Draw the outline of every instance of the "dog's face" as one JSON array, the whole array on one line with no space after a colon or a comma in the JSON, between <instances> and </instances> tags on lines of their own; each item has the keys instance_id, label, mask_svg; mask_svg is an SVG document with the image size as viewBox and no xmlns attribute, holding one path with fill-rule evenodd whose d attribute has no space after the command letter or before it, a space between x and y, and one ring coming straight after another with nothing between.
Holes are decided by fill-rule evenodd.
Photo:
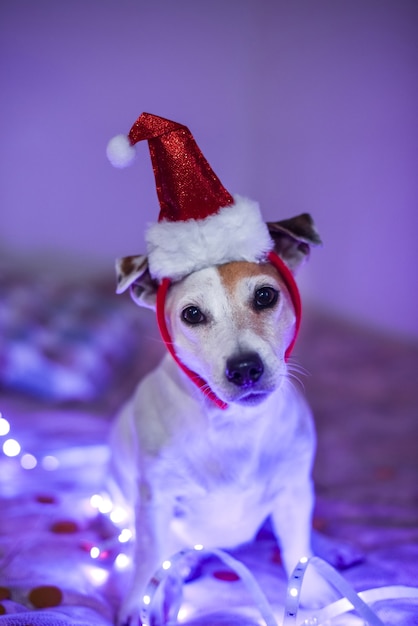
<instances>
[{"instance_id":1,"label":"dog's face","mask_svg":"<svg viewBox=\"0 0 418 626\"><path fill-rule=\"evenodd\" d=\"M175 347L175 352L184 365L204 379L219 398L228 404L257 405L279 387L286 375L285 352L294 334L295 316L287 289L277 270L270 264L239 261L196 271L171 286L167 295L165 312L169 331ZM309 214L303 214L290 219L267 224L276 252L294 274L309 255L310 247L322 243ZM146 255L123 257L117 261L118 294L130 287L132 297L140 305L155 309L157 284L150 276Z\"/></svg>"},{"instance_id":2,"label":"dog's face","mask_svg":"<svg viewBox=\"0 0 418 626\"><path fill-rule=\"evenodd\" d=\"M249 406L258 404L279 387L286 374L284 354L294 334L295 315L287 290L277 271L272 265L243 262L234 262L217 267L212 267L195 272L171 286L166 302L167 324L178 356L184 364L203 378L219 398L228 403L238 403Z\"/></svg>"}]
</instances>

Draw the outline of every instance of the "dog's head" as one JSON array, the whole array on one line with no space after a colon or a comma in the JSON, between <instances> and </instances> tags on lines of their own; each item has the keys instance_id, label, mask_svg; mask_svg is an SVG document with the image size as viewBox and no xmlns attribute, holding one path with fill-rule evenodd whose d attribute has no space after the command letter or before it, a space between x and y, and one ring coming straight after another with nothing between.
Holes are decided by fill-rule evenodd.
<instances>
[{"instance_id":1,"label":"dog's head","mask_svg":"<svg viewBox=\"0 0 418 626\"><path fill-rule=\"evenodd\" d=\"M167 295L165 311L167 325L173 341L176 353L182 362L206 381L217 396L226 403L258 404L279 387L286 374L285 352L294 334L295 314L285 282L275 267L268 263L256 263L238 261L199 270L172 284ZM267 224L274 243L274 249L294 274L309 255L310 247L322 243L309 214L303 214L292 219ZM149 275L147 257L140 255L121 258L117 262L118 294L129 288L136 304L155 309L157 284Z\"/></svg>"}]
</instances>

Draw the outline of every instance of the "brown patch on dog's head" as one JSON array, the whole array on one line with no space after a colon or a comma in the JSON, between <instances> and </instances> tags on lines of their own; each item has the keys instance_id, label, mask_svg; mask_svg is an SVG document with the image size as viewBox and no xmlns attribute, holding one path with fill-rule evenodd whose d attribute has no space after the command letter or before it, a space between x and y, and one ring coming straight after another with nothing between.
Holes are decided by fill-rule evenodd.
<instances>
[{"instance_id":1,"label":"brown patch on dog's head","mask_svg":"<svg viewBox=\"0 0 418 626\"><path fill-rule=\"evenodd\" d=\"M265 318L254 305L255 290L264 287L270 287L279 292L278 306L281 310L281 304L289 298L286 287L277 269L271 263L257 263L241 261L227 263L217 268L223 288L229 294L231 303L235 308L236 322L244 328L251 327L261 336L264 334ZM251 284L251 290L248 289Z\"/></svg>"},{"instance_id":2,"label":"brown patch on dog's head","mask_svg":"<svg viewBox=\"0 0 418 626\"><path fill-rule=\"evenodd\" d=\"M238 281L247 277L253 277L261 274L268 275L277 280L278 271L271 265L267 263L261 264L243 261L238 261L236 262L231 262L218 267L219 275L224 286L227 290L231 290L234 288Z\"/></svg>"}]
</instances>

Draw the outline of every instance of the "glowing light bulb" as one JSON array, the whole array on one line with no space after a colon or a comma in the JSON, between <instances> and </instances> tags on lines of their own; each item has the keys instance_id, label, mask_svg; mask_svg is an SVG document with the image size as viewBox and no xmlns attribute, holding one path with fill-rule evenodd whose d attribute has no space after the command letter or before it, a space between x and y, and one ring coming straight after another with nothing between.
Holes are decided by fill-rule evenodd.
<instances>
[{"instance_id":1,"label":"glowing light bulb","mask_svg":"<svg viewBox=\"0 0 418 626\"><path fill-rule=\"evenodd\" d=\"M91 566L86 570L89 577L93 584L100 586L104 584L107 580L109 576L109 572L101 568Z\"/></svg>"},{"instance_id":2,"label":"glowing light bulb","mask_svg":"<svg viewBox=\"0 0 418 626\"><path fill-rule=\"evenodd\" d=\"M199 551L203 550L203 545L201 544L197 544L195 545L194 546L194 550Z\"/></svg>"},{"instance_id":3,"label":"glowing light bulb","mask_svg":"<svg viewBox=\"0 0 418 626\"><path fill-rule=\"evenodd\" d=\"M298 589L297 589L293 587L294 588L290 588L289 593L292 597L297 597L298 595Z\"/></svg>"},{"instance_id":4,"label":"glowing light bulb","mask_svg":"<svg viewBox=\"0 0 418 626\"><path fill-rule=\"evenodd\" d=\"M43 468L48 471L52 471L56 470L59 466L59 462L57 458L51 455L46 455L48 456L43 457L41 463Z\"/></svg>"},{"instance_id":5,"label":"glowing light bulb","mask_svg":"<svg viewBox=\"0 0 418 626\"><path fill-rule=\"evenodd\" d=\"M90 501L91 506L96 509L99 509L103 499L102 500L102 496L99 494L95 494L91 496Z\"/></svg>"},{"instance_id":6,"label":"glowing light bulb","mask_svg":"<svg viewBox=\"0 0 418 626\"><path fill-rule=\"evenodd\" d=\"M96 559L100 556L100 550L97 546L93 546L90 551L90 554L91 558Z\"/></svg>"},{"instance_id":7,"label":"glowing light bulb","mask_svg":"<svg viewBox=\"0 0 418 626\"><path fill-rule=\"evenodd\" d=\"M110 517L111 521L115 524L118 524L122 522L126 519L127 515L126 511L121 507L117 507L110 511Z\"/></svg>"},{"instance_id":8,"label":"glowing light bulb","mask_svg":"<svg viewBox=\"0 0 418 626\"><path fill-rule=\"evenodd\" d=\"M149 605L151 601L151 597L148 595L144 595L143 598L143 602L145 605Z\"/></svg>"},{"instance_id":9,"label":"glowing light bulb","mask_svg":"<svg viewBox=\"0 0 418 626\"><path fill-rule=\"evenodd\" d=\"M118 570L122 570L127 568L130 564L130 558L126 555L122 553L119 553L115 560L115 566Z\"/></svg>"},{"instance_id":10,"label":"glowing light bulb","mask_svg":"<svg viewBox=\"0 0 418 626\"><path fill-rule=\"evenodd\" d=\"M162 563L162 567L165 571L166 570L170 569L171 565L171 562L168 560L167 560Z\"/></svg>"},{"instance_id":11,"label":"glowing light bulb","mask_svg":"<svg viewBox=\"0 0 418 626\"><path fill-rule=\"evenodd\" d=\"M21 450L21 447L19 443L14 439L7 439L3 444L3 451L5 455L9 457L13 457L18 456Z\"/></svg>"},{"instance_id":12,"label":"glowing light bulb","mask_svg":"<svg viewBox=\"0 0 418 626\"><path fill-rule=\"evenodd\" d=\"M191 616L192 612L192 610L190 606L186 605L182 605L178 612L177 619L179 623L181 623L186 622L189 617ZM263 624L265 623L263 620Z\"/></svg>"},{"instance_id":13,"label":"glowing light bulb","mask_svg":"<svg viewBox=\"0 0 418 626\"><path fill-rule=\"evenodd\" d=\"M300 558L300 563L307 563L308 559L306 556L304 556Z\"/></svg>"},{"instance_id":14,"label":"glowing light bulb","mask_svg":"<svg viewBox=\"0 0 418 626\"><path fill-rule=\"evenodd\" d=\"M3 418L1 412L0 414L0 436L4 436L8 434L10 430L10 425L8 421L4 418Z\"/></svg>"},{"instance_id":15,"label":"glowing light bulb","mask_svg":"<svg viewBox=\"0 0 418 626\"><path fill-rule=\"evenodd\" d=\"M22 468L27 470L34 469L37 465L37 460L32 454L26 453L21 457L20 461Z\"/></svg>"},{"instance_id":16,"label":"glowing light bulb","mask_svg":"<svg viewBox=\"0 0 418 626\"><path fill-rule=\"evenodd\" d=\"M121 531L121 532L118 537L118 541L121 543L126 543L130 541L132 537L132 533L129 529L125 528Z\"/></svg>"},{"instance_id":17,"label":"glowing light bulb","mask_svg":"<svg viewBox=\"0 0 418 626\"><path fill-rule=\"evenodd\" d=\"M111 499L107 496L102 496L102 498L99 507L99 511L103 514L108 514L112 511L113 507L113 505Z\"/></svg>"}]
</instances>

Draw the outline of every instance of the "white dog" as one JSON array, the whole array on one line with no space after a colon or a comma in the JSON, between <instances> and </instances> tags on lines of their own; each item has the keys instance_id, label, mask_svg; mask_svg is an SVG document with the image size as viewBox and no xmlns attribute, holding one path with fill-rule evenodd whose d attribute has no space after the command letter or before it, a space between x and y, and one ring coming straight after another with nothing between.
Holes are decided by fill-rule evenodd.
<instances>
[{"instance_id":1,"label":"white dog","mask_svg":"<svg viewBox=\"0 0 418 626\"><path fill-rule=\"evenodd\" d=\"M269 263L238 261L199 270L172 284L167 295L165 310L166 322L177 355L183 364L199 375L227 408L221 409L189 380L170 355L140 383L133 397L123 409L112 433L113 475L121 493L134 511L136 531L133 581L121 611L120 623L138 624L139 607L146 584L163 561L180 549L200 544L206 547L230 548L251 540L264 521L270 516L287 574L291 573L301 557L311 555L311 516L314 496L310 473L316 444L310 409L290 379L284 354L294 335L296 318L287 285L275 267ZM310 245L321 243L310 216L305 214L292 219L268 225L277 253L294 273L309 254ZM155 307L156 285L149 276L146 256L122 258L118 263L118 292L129 288L137 304ZM315 572L308 570L308 579L303 589L303 601L317 606L328 600L329 588Z\"/></svg>"}]
</instances>

